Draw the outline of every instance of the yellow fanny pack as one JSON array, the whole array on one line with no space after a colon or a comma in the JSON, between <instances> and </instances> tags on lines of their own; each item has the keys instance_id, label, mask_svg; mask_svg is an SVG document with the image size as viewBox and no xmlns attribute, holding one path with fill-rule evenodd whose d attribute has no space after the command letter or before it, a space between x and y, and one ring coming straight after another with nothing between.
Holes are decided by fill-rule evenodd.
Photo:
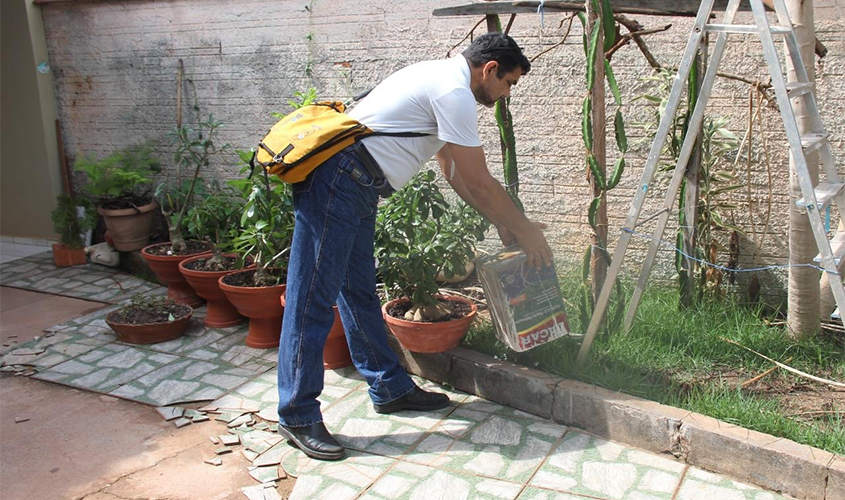
<instances>
[{"instance_id":1,"label":"yellow fanny pack","mask_svg":"<svg viewBox=\"0 0 845 500\"><path fill-rule=\"evenodd\" d=\"M279 120L259 143L258 148L253 155L251 165L256 163L266 169L268 173L277 175L283 182L294 183L301 182L316 168L336 153L353 144L364 137L375 135L385 135L405 137L420 137L428 134L412 132L392 133L376 132L345 114L346 106L341 102L326 101L303 106Z\"/></svg>"}]
</instances>

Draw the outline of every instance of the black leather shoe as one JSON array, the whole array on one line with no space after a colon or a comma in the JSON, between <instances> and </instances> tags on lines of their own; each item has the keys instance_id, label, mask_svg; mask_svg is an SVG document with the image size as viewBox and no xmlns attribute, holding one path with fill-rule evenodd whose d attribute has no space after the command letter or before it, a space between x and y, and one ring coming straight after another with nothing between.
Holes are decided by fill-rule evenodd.
<instances>
[{"instance_id":1,"label":"black leather shoe","mask_svg":"<svg viewBox=\"0 0 845 500\"><path fill-rule=\"evenodd\" d=\"M398 399L382 405L374 405L375 413L384 414L388 414L406 410L423 411L430 411L440 409L448 406L449 402L448 396L444 394L425 391L416 386L413 391Z\"/></svg>"},{"instance_id":2,"label":"black leather shoe","mask_svg":"<svg viewBox=\"0 0 845 500\"><path fill-rule=\"evenodd\" d=\"M309 426L299 427L287 427L279 424L278 429L279 433L308 456L320 460L339 460L345 456L345 448L329 433L324 424L321 422Z\"/></svg>"}]
</instances>

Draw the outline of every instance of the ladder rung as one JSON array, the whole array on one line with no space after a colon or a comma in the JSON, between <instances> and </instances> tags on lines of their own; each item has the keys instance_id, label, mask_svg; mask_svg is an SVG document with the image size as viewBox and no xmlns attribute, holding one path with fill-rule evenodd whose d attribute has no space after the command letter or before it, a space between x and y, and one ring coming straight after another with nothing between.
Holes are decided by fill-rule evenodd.
<instances>
[{"instance_id":1,"label":"ladder rung","mask_svg":"<svg viewBox=\"0 0 845 500\"><path fill-rule=\"evenodd\" d=\"M841 232L836 234L830 242L831 248L834 256L835 264L838 267L841 260L844 255L845 257L845 232ZM817 263L822 263L821 253L815 257L814 261Z\"/></svg>"},{"instance_id":2,"label":"ladder rung","mask_svg":"<svg viewBox=\"0 0 845 500\"><path fill-rule=\"evenodd\" d=\"M789 82L786 86L790 98L798 97L802 95L807 94L812 92L814 88L814 82Z\"/></svg>"},{"instance_id":3,"label":"ladder rung","mask_svg":"<svg viewBox=\"0 0 845 500\"><path fill-rule=\"evenodd\" d=\"M818 184L815 189L815 196L818 210L821 210L830 205L831 201L840 193L845 185L845 183L837 183L823 182ZM804 197L796 203L799 206L807 206Z\"/></svg>"},{"instance_id":4,"label":"ladder rung","mask_svg":"<svg viewBox=\"0 0 845 500\"><path fill-rule=\"evenodd\" d=\"M755 25L743 25L721 24L705 24L705 31L717 32L738 33L759 33L759 28ZM770 29L771 33L776 34L787 34L791 33L791 28L779 26L771 26Z\"/></svg>"},{"instance_id":5,"label":"ladder rung","mask_svg":"<svg viewBox=\"0 0 845 500\"><path fill-rule=\"evenodd\" d=\"M826 132L810 132L812 133L805 134L801 136L801 142L805 153L809 153L814 151L822 146L830 135Z\"/></svg>"}]
</instances>

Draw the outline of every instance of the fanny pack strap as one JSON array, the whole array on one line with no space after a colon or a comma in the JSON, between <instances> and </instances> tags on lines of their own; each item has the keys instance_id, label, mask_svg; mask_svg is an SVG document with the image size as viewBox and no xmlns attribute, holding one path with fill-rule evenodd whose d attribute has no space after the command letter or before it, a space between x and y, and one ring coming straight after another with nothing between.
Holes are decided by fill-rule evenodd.
<instances>
[{"instance_id":1,"label":"fanny pack strap","mask_svg":"<svg viewBox=\"0 0 845 500\"><path fill-rule=\"evenodd\" d=\"M359 141L355 146L354 152L360 161L374 181L373 187L377 190L382 197L388 197L395 191L385 177L377 162L372 156L363 143Z\"/></svg>"}]
</instances>

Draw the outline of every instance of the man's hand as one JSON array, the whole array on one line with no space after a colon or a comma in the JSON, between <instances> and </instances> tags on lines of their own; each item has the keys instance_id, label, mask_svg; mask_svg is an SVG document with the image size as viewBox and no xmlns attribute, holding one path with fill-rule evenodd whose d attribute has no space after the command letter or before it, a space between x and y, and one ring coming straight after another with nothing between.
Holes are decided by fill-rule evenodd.
<instances>
[{"instance_id":1,"label":"man's hand","mask_svg":"<svg viewBox=\"0 0 845 500\"><path fill-rule=\"evenodd\" d=\"M546 224L533 222L528 225L516 235L517 242L527 257L527 264L538 269L544 266L550 266L552 263L552 252L548 243L542 231Z\"/></svg>"}]
</instances>

